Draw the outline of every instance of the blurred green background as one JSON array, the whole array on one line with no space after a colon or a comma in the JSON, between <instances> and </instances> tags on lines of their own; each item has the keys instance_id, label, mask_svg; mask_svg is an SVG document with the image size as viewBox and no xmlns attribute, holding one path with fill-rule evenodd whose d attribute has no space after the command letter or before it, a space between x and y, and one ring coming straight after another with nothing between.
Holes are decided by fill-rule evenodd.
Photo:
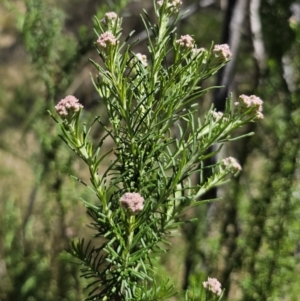
<instances>
[{"instance_id":1,"label":"blurred green background","mask_svg":"<svg viewBox=\"0 0 300 301\"><path fill-rule=\"evenodd\" d=\"M254 131L256 135L228 144L220 156L236 156L244 171L228 185L212 191L207 197L223 197L222 201L189 210L186 217L197 217L199 221L184 225L179 236L173 238L169 254L163 256L160 271L175 282L178 290L200 286L207 276L218 278L226 289L225 300L258 301L273 300L296 301L300 299L300 171L299 166L300 130L300 5L297 1L283 0L185 0L182 11L190 10L178 25L178 33L194 35L198 47L209 48L213 40L215 44L230 43L233 59L224 70L203 85L226 85L223 89L214 92L199 100L199 114L213 103L221 111L226 95L232 92L235 97L240 94L256 94L264 100L264 120L250 125L240 132ZM105 111L91 83L90 74L96 73L87 58L99 60L94 46L93 15L101 19L106 11L117 11L123 18L124 38L134 29L141 38L134 51L146 53L146 47L140 15L145 7L153 17L152 0L95 1L61 0L0 0L0 301L50 301L54 300L75 301L84 299L84 281L80 278L79 269L65 251L72 239L92 235L86 226L89 222L80 198L91 199L89 192L68 175L75 174L88 181L87 170L80 160L70 153L59 137L57 128L47 113L62 98L69 94L75 95L85 106L85 120L99 114L105 115ZM102 135L101 128L95 128L91 135L95 140Z\"/></svg>"}]
</instances>

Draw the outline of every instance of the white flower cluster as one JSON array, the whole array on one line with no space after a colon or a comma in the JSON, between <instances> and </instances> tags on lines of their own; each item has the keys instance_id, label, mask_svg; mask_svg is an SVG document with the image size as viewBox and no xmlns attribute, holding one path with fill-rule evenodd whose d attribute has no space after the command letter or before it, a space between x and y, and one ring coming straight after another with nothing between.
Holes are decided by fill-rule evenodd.
<instances>
[{"instance_id":1,"label":"white flower cluster","mask_svg":"<svg viewBox=\"0 0 300 301\"><path fill-rule=\"evenodd\" d=\"M225 169L234 174L242 170L242 168L240 164L238 163L236 159L232 157L228 157L228 158L223 159L221 163L221 166Z\"/></svg>"},{"instance_id":2,"label":"white flower cluster","mask_svg":"<svg viewBox=\"0 0 300 301\"><path fill-rule=\"evenodd\" d=\"M204 282L203 283L204 288L210 291L214 294L218 296L220 296L222 292L221 285L221 284L216 278L212 278L208 277L208 281Z\"/></svg>"},{"instance_id":3,"label":"white flower cluster","mask_svg":"<svg viewBox=\"0 0 300 301\"><path fill-rule=\"evenodd\" d=\"M239 109L240 113L244 113L251 108L253 108L256 115L256 119L263 119L263 115L262 111L263 107L262 108L263 102L259 97L258 97L254 95L249 96L245 95L240 95L237 102L235 102L235 106Z\"/></svg>"},{"instance_id":4,"label":"white flower cluster","mask_svg":"<svg viewBox=\"0 0 300 301\"><path fill-rule=\"evenodd\" d=\"M139 53L136 53L136 56L138 59L142 64L142 65L146 67L147 66L148 66L147 60L147 56L143 54Z\"/></svg>"},{"instance_id":5,"label":"white flower cluster","mask_svg":"<svg viewBox=\"0 0 300 301\"><path fill-rule=\"evenodd\" d=\"M232 53L231 52L228 44L222 44L220 45L214 45L214 47L212 51L214 53L215 57L220 59L222 61L227 61L231 59Z\"/></svg>"},{"instance_id":6,"label":"white flower cluster","mask_svg":"<svg viewBox=\"0 0 300 301\"><path fill-rule=\"evenodd\" d=\"M229 121L228 117L224 117L224 113L220 111L216 112L217 111L213 111L212 114L213 120L216 122L218 122L222 120L223 122L227 122Z\"/></svg>"},{"instance_id":7,"label":"white flower cluster","mask_svg":"<svg viewBox=\"0 0 300 301\"><path fill-rule=\"evenodd\" d=\"M189 35L182 35L180 39L176 40L176 43L183 47L187 48L192 49L194 48L194 44L195 42L193 38Z\"/></svg>"},{"instance_id":8,"label":"white flower cluster","mask_svg":"<svg viewBox=\"0 0 300 301\"><path fill-rule=\"evenodd\" d=\"M218 111L219 112L214 111L213 113L212 111L212 115L215 121L217 122L222 119L224 114L222 112Z\"/></svg>"},{"instance_id":9,"label":"white flower cluster","mask_svg":"<svg viewBox=\"0 0 300 301\"><path fill-rule=\"evenodd\" d=\"M193 55L196 56L204 52L206 52L206 49L202 47L200 48L194 48L192 51Z\"/></svg>"}]
</instances>

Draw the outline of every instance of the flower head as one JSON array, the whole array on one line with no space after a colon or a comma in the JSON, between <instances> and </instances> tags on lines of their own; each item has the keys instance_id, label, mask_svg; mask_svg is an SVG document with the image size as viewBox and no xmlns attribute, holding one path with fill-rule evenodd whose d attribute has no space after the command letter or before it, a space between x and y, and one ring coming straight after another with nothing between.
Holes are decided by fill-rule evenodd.
<instances>
[{"instance_id":1,"label":"flower head","mask_svg":"<svg viewBox=\"0 0 300 301\"><path fill-rule=\"evenodd\" d=\"M196 58L201 58L202 61L200 62L203 64L207 64L207 61L209 56L209 52L204 48L203 47L199 48L194 47L191 52L191 57L193 58L198 57Z\"/></svg>"},{"instance_id":2,"label":"flower head","mask_svg":"<svg viewBox=\"0 0 300 301\"><path fill-rule=\"evenodd\" d=\"M231 58L232 54L231 52L228 44L222 44L220 45L214 45L214 47L212 51L216 58L220 59L221 63L222 62L228 61Z\"/></svg>"},{"instance_id":3,"label":"flower head","mask_svg":"<svg viewBox=\"0 0 300 301\"><path fill-rule=\"evenodd\" d=\"M139 193L131 192L133 193L130 192L126 193L120 198L120 202L122 207L129 210L132 214L136 214L144 209L143 208L144 199Z\"/></svg>"},{"instance_id":4,"label":"flower head","mask_svg":"<svg viewBox=\"0 0 300 301\"><path fill-rule=\"evenodd\" d=\"M190 49L193 49L194 47L194 42L195 42L193 38L189 35L182 35L180 39L176 40L176 43L183 47Z\"/></svg>"},{"instance_id":5,"label":"flower head","mask_svg":"<svg viewBox=\"0 0 300 301\"><path fill-rule=\"evenodd\" d=\"M192 53L195 57L196 56L205 52L206 52L206 49L202 47L200 48L194 48L192 49Z\"/></svg>"},{"instance_id":6,"label":"flower head","mask_svg":"<svg viewBox=\"0 0 300 301\"><path fill-rule=\"evenodd\" d=\"M231 173L235 174L236 173L242 170L242 168L240 164L238 163L236 159L232 157L228 157L228 158L223 159L221 163L221 166L225 169Z\"/></svg>"},{"instance_id":7,"label":"flower head","mask_svg":"<svg viewBox=\"0 0 300 301\"><path fill-rule=\"evenodd\" d=\"M139 53L136 53L136 56L138 59L142 64L142 65L146 67L147 66L148 66L147 60L147 56L143 54Z\"/></svg>"},{"instance_id":8,"label":"flower head","mask_svg":"<svg viewBox=\"0 0 300 301\"><path fill-rule=\"evenodd\" d=\"M180 0L161 0L157 1L157 3L161 8L163 5L165 1L166 3L166 5L167 13L172 14L178 13L182 4L182 1Z\"/></svg>"},{"instance_id":9,"label":"flower head","mask_svg":"<svg viewBox=\"0 0 300 301\"><path fill-rule=\"evenodd\" d=\"M221 285L221 284L216 278L212 278L208 277L208 279L205 283L204 281L203 284L204 288L210 291L218 296L220 296L222 292Z\"/></svg>"},{"instance_id":10,"label":"flower head","mask_svg":"<svg viewBox=\"0 0 300 301\"><path fill-rule=\"evenodd\" d=\"M121 21L117 14L114 12L107 12L104 16L104 18L100 21L105 24L106 28L111 31L115 32L116 28L119 29L121 24Z\"/></svg>"},{"instance_id":11,"label":"flower head","mask_svg":"<svg viewBox=\"0 0 300 301\"><path fill-rule=\"evenodd\" d=\"M212 113L212 117L215 122L224 121L222 122L227 122L229 121L228 117L225 117L223 112L217 111L219 112L213 111Z\"/></svg>"},{"instance_id":12,"label":"flower head","mask_svg":"<svg viewBox=\"0 0 300 301\"><path fill-rule=\"evenodd\" d=\"M62 118L67 118L65 117L70 116L79 111L79 110L84 107L80 104L78 99L71 95L70 95L62 99L55 107L55 108L57 112Z\"/></svg>"},{"instance_id":13,"label":"flower head","mask_svg":"<svg viewBox=\"0 0 300 301\"><path fill-rule=\"evenodd\" d=\"M213 111L212 113L213 119L217 122L222 119L224 114L222 113L224 112L217 111L219 112Z\"/></svg>"},{"instance_id":14,"label":"flower head","mask_svg":"<svg viewBox=\"0 0 300 301\"><path fill-rule=\"evenodd\" d=\"M118 15L114 12L107 12L105 15L103 20L102 21L102 22L107 23L116 21L118 19Z\"/></svg>"},{"instance_id":15,"label":"flower head","mask_svg":"<svg viewBox=\"0 0 300 301\"><path fill-rule=\"evenodd\" d=\"M109 46L113 46L117 44L118 44L118 40L116 38L111 32L107 31L100 35L96 42L99 47L102 48L108 48Z\"/></svg>"},{"instance_id":16,"label":"flower head","mask_svg":"<svg viewBox=\"0 0 300 301\"><path fill-rule=\"evenodd\" d=\"M254 95L249 96L245 95L240 95L237 102L235 102L235 105L241 114L243 114L250 109L253 109L255 113L256 119L263 119L262 109L263 101L258 97Z\"/></svg>"}]
</instances>

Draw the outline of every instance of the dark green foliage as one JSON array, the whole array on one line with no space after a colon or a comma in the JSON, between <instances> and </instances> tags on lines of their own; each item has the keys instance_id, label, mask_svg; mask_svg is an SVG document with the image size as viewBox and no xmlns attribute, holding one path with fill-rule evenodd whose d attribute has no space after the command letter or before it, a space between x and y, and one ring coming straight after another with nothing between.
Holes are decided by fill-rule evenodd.
<instances>
[{"instance_id":1,"label":"dark green foliage","mask_svg":"<svg viewBox=\"0 0 300 301\"><path fill-rule=\"evenodd\" d=\"M205 267L209 274L217 276L228 290L229 300L276 300L281 297L290 300L297 300L300 292L296 288L299 281L297 269L299 262L297 238L300 230L298 222L299 216L299 180L297 174L299 167L299 122L298 118L300 105L299 100L299 22L295 16L291 18L290 4L294 1L261 1L261 15L263 42L266 48L267 68L265 73L257 74L253 65L253 61L245 59L245 51L252 50L250 36L245 36L241 46L240 60L237 65L239 75L243 74L246 85L251 93L259 94L264 101L264 110L265 120L250 128L259 134L235 145L235 155L245 168L229 191L219 191L226 201L225 205L210 205L207 211L202 207L196 215L202 218L207 214L211 221L205 226L192 227L193 233L188 232L187 237L191 242L192 253L187 255L187 267L194 271L197 264ZM283 74L291 66L289 77ZM196 275L202 274L196 270ZM186 231L191 231L187 226Z\"/></svg>"},{"instance_id":2,"label":"dark green foliage","mask_svg":"<svg viewBox=\"0 0 300 301\"><path fill-rule=\"evenodd\" d=\"M108 126L103 123L100 116L95 118L90 127L81 121L81 115L85 110L72 95L64 99L57 106L66 109L66 114L56 107L59 118L51 115L62 131L61 138L86 164L90 174L90 184L79 181L89 188L97 198L97 202L84 201L88 213L92 220L91 227L99 241L84 243L83 239L73 243L70 253L80 261L82 275L88 282L88 300L132 300L136 295L146 299L165 300L170 294L170 287L158 285L158 276L153 263L154 256L166 251L165 246L172 231L176 230L182 223L181 214L187 207L200 205L199 197L212 187L225 183L227 175L238 172L240 166L232 168L221 161L207 168L212 170L210 177L192 185L191 177L196 173L203 172L203 161L219 153L224 143L231 141L231 132L249 122L256 121L261 106L242 107L239 101L233 105L231 97L227 100L226 111L221 115L210 108L204 118L195 118L197 111L196 99L206 94L212 87L206 89L201 86L204 80L213 75L228 62L229 58L218 52L216 46L206 50L197 48L189 35L176 39L175 26L179 19L177 10L174 14L165 1L163 7L155 9L157 24L153 23L145 11L143 20L148 37L148 51L149 63L143 62L133 50L134 44L121 43L121 19L116 16L112 18L105 17L104 22L96 20L97 48L101 63L91 60L98 72L94 85L106 109L109 122ZM132 196L138 193L145 203L139 211L127 210L120 203L126 193ZM103 160L111 153L101 151L108 137L115 143L111 151L114 155L109 165L103 169ZM91 142L88 135L97 121L106 133L95 143ZM210 295L209 300L219 300L219 296ZM210 150L211 146L217 144L216 150ZM185 45L185 38L192 42ZM149 281L150 288L145 288Z\"/></svg>"},{"instance_id":3,"label":"dark green foliage","mask_svg":"<svg viewBox=\"0 0 300 301\"><path fill-rule=\"evenodd\" d=\"M300 149L299 130L299 119L294 117L298 115L300 104L299 100L300 92L298 85L291 91L287 86L287 82L282 73L282 61L271 61L268 76L264 80L265 84L261 93L265 94L265 98L270 99L268 107L270 115L262 129L261 138L262 143L259 150L265 159L265 169L261 171L264 177L259 196L250 200L249 212L251 217L249 225L249 231L245 238L247 245L244 256L250 257L244 259L246 269L250 272L245 284L245 300L272 300L278 296L289 293L286 286L289 282L291 287L299 280L296 276L296 268L299 258L294 255L297 251L297 241L296 237L299 230L297 223L299 215L299 201L296 171L299 167L299 153ZM299 79L300 45L298 40L294 38L289 46L288 51L285 55L292 55L292 63L294 70L293 80L296 84ZM283 3L277 1L273 8L279 13L283 12L287 13ZM283 53L278 49L274 49L270 56L272 57L274 51L278 52L282 60ZM285 36L292 30L285 25ZM271 43L276 39L273 35L267 40ZM278 89L273 91L274 83ZM269 11L270 15L274 16L274 12Z\"/></svg>"},{"instance_id":4,"label":"dark green foliage","mask_svg":"<svg viewBox=\"0 0 300 301\"><path fill-rule=\"evenodd\" d=\"M1 105L1 113L4 117L1 121L1 148L9 157L13 154L14 158L29 165L33 172L33 176L21 170L19 172L25 180L33 178L28 189L29 193L20 190L17 197L11 197L8 190L0 197L3 201L1 216L2 225L0 238L2 265L0 291L0 301L7 301L17 300L21 301L38 300L49 301L61 299L66 300L82 300L82 282L79 277L77 268L71 262L70 257L60 254L69 245L69 236L74 230L68 226L66 220L69 219L67 211L69 207L76 208L77 201L81 194L80 189L75 193L73 185L59 171L69 174L73 168L73 156L61 149L62 141L55 134L55 129L47 114L47 109L53 105L70 84L76 74L79 64L91 47L94 37L84 34L82 29L80 36L82 40L75 38L74 34L65 28L65 14L58 6L54 6L48 1L33 1L25 1L26 12L23 16L17 9L13 10L21 15L15 17L24 20L21 33L27 54L27 60L31 62L31 68L27 68L20 76L24 76L24 83L13 90L13 101L7 101L5 93ZM11 135L12 128L17 128L21 135L21 139L16 135ZM14 183L11 195L18 191L18 183ZM14 8L14 3L10 3L7 7Z\"/></svg>"}]
</instances>

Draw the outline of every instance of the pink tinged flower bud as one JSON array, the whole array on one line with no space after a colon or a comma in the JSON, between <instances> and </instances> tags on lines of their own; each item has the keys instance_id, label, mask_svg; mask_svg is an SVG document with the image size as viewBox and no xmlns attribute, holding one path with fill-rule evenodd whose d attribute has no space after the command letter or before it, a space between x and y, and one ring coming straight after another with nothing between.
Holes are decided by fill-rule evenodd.
<instances>
[{"instance_id":1,"label":"pink tinged flower bud","mask_svg":"<svg viewBox=\"0 0 300 301\"><path fill-rule=\"evenodd\" d=\"M242 168L240 164L238 163L236 159L232 157L229 157L222 160L221 165L224 169L229 171L230 172L235 174L236 173L242 170Z\"/></svg>"},{"instance_id":2,"label":"pink tinged flower bud","mask_svg":"<svg viewBox=\"0 0 300 301\"><path fill-rule=\"evenodd\" d=\"M156 2L160 7L163 6L164 2L168 2L166 4L167 11L172 14L178 13L182 4L182 1L180 0L172 0L174 1L168 0L160 0Z\"/></svg>"},{"instance_id":3,"label":"pink tinged flower bud","mask_svg":"<svg viewBox=\"0 0 300 301\"><path fill-rule=\"evenodd\" d=\"M194 39L189 35L182 35L180 39L176 40L176 43L183 47L191 49L195 48L194 47Z\"/></svg>"},{"instance_id":4,"label":"pink tinged flower bud","mask_svg":"<svg viewBox=\"0 0 300 301\"><path fill-rule=\"evenodd\" d=\"M114 12L109 12L105 14L105 22L109 22L117 20L118 18L117 14Z\"/></svg>"},{"instance_id":5,"label":"pink tinged flower bud","mask_svg":"<svg viewBox=\"0 0 300 301\"><path fill-rule=\"evenodd\" d=\"M132 192L134 193L127 192L129 193L125 193L120 199L120 202L122 207L129 210L132 214L136 214L142 211L143 209L144 198L138 193Z\"/></svg>"},{"instance_id":6,"label":"pink tinged flower bud","mask_svg":"<svg viewBox=\"0 0 300 301\"><path fill-rule=\"evenodd\" d=\"M212 278L208 277L208 280L205 282L203 282L203 285L206 290L210 291L214 294L218 296L220 296L222 292L221 284L216 278Z\"/></svg>"},{"instance_id":7,"label":"pink tinged flower bud","mask_svg":"<svg viewBox=\"0 0 300 301\"><path fill-rule=\"evenodd\" d=\"M213 52L215 56L223 61L227 61L231 58L232 54L231 52L228 44L223 44L219 45L214 45Z\"/></svg>"},{"instance_id":8,"label":"pink tinged flower bud","mask_svg":"<svg viewBox=\"0 0 300 301\"><path fill-rule=\"evenodd\" d=\"M120 22L121 24L119 17L118 19L118 15L114 12L107 12L104 17L101 21L103 23L107 26L108 30L113 29L117 24L117 27L120 27Z\"/></svg>"},{"instance_id":9,"label":"pink tinged flower bud","mask_svg":"<svg viewBox=\"0 0 300 301\"><path fill-rule=\"evenodd\" d=\"M263 110L263 101L258 97L254 95L248 96L244 95L240 95L237 102L235 102L235 106L239 109L242 114L246 112L248 110L252 108L253 108L256 115L256 119L263 119L262 108Z\"/></svg>"},{"instance_id":10,"label":"pink tinged flower bud","mask_svg":"<svg viewBox=\"0 0 300 301\"><path fill-rule=\"evenodd\" d=\"M107 31L100 35L96 42L99 47L102 48L106 48L110 46L114 46L114 45L118 44L118 40L116 38L111 32Z\"/></svg>"},{"instance_id":11,"label":"pink tinged flower bud","mask_svg":"<svg viewBox=\"0 0 300 301\"><path fill-rule=\"evenodd\" d=\"M63 118L72 115L80 110L80 109L84 107L80 104L78 99L71 95L69 95L60 101L55 107L56 110L59 115Z\"/></svg>"}]
</instances>

